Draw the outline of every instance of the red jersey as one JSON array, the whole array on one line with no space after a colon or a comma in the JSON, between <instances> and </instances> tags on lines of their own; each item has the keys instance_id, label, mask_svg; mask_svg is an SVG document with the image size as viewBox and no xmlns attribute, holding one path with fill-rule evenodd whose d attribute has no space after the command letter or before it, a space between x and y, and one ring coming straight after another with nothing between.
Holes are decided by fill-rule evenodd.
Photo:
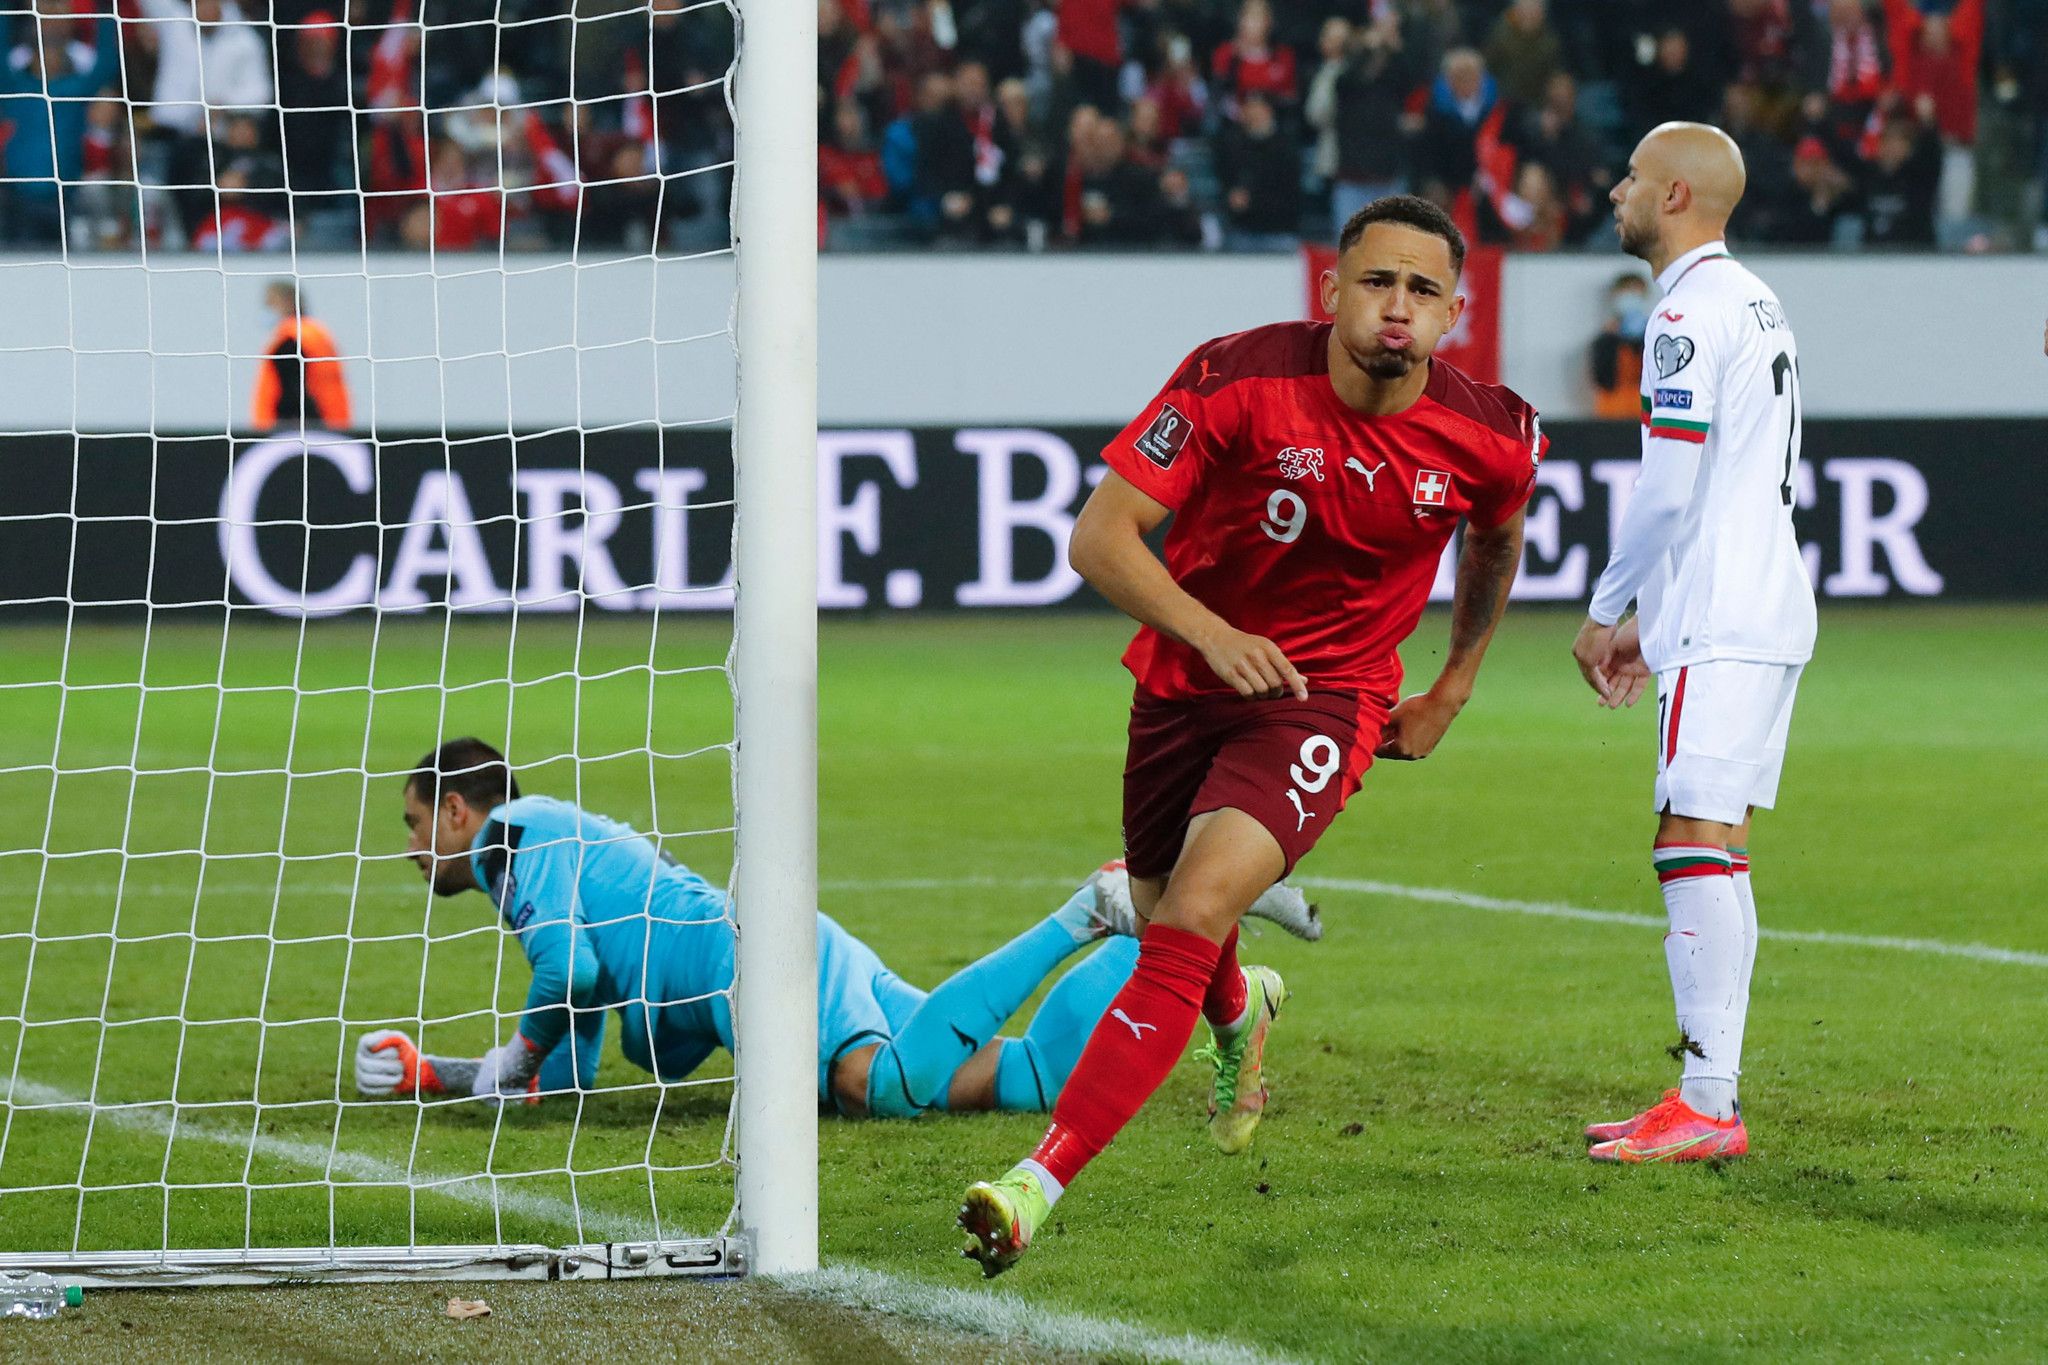
<instances>
[{"instance_id":1,"label":"red jersey","mask_svg":"<svg viewBox=\"0 0 2048 1365\"><path fill-rule=\"evenodd\" d=\"M217 213L202 221L193 231L188 247L195 251L213 252L217 249L228 253L283 250L292 243L289 224L246 206L230 203L221 206Z\"/></svg>"},{"instance_id":2,"label":"red jersey","mask_svg":"<svg viewBox=\"0 0 2048 1365\"><path fill-rule=\"evenodd\" d=\"M1461 518L1488 529L1508 521L1528 501L1546 443L1535 410L1507 388L1473 381L1442 359L1434 359L1422 397L1401 413L1383 416L1360 415L1339 399L1328 372L1329 323L1288 321L1213 340L1194 351L1166 387L1104 451L1106 462L1130 484L1175 512L1165 543L1165 564L1178 585L1237 629L1271 638L1314 690L1396 691L1402 674L1395 647L1411 633L1426 603L1445 547ZM1232 692L1194 649L1144 627L1123 657L1143 693L1164 699Z\"/></svg>"},{"instance_id":3,"label":"red jersey","mask_svg":"<svg viewBox=\"0 0 2048 1365\"><path fill-rule=\"evenodd\" d=\"M1212 73L1217 82L1239 96L1261 93L1281 102L1293 101L1296 89L1296 63L1293 50L1285 46L1271 46L1256 55L1242 51L1231 41L1217 46L1212 58Z\"/></svg>"},{"instance_id":4,"label":"red jersey","mask_svg":"<svg viewBox=\"0 0 2048 1365\"><path fill-rule=\"evenodd\" d=\"M1106 65L1116 66L1122 58L1118 13L1124 0L1064 0L1058 11L1057 34L1059 42L1072 53Z\"/></svg>"}]
</instances>

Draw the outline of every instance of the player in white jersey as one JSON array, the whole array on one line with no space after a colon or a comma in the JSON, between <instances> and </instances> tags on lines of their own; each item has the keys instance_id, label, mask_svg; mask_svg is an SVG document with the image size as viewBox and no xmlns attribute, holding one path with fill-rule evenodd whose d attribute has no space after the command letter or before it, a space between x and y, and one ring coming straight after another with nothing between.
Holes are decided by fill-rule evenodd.
<instances>
[{"instance_id":1,"label":"player in white jersey","mask_svg":"<svg viewBox=\"0 0 2048 1365\"><path fill-rule=\"evenodd\" d=\"M1647 326L1642 383L1643 465L1573 654L1606 706L1632 705L1653 676L1659 702L1655 866L1671 926L1664 945L1680 1029L1681 1083L1657 1104L1627 1120L1588 1126L1594 1159L1629 1163L1746 1155L1749 1140L1736 1098L1757 933L1747 854L1751 816L1775 802L1797 684L1816 637L1814 597L1792 526L1800 442L1799 355L1783 309L1769 287L1730 255L1722 238L1745 181L1735 142L1712 126L1668 122L1645 136L1612 196L1623 249L1649 262L1664 293Z\"/></svg>"}]
</instances>

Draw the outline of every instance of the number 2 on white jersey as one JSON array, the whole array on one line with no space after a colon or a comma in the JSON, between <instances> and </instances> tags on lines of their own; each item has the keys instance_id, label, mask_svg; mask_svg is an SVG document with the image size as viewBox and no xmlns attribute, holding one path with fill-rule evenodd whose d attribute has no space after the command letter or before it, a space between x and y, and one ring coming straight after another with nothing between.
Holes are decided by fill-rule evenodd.
<instances>
[{"instance_id":1,"label":"number 2 on white jersey","mask_svg":"<svg viewBox=\"0 0 2048 1365\"><path fill-rule=\"evenodd\" d=\"M1789 390L1790 402L1785 457L1784 478L1780 488L1782 504L1789 508L1794 504L1793 474L1796 463L1796 446L1800 425L1800 418L1797 363L1780 351L1771 364L1775 395L1785 397Z\"/></svg>"}]
</instances>

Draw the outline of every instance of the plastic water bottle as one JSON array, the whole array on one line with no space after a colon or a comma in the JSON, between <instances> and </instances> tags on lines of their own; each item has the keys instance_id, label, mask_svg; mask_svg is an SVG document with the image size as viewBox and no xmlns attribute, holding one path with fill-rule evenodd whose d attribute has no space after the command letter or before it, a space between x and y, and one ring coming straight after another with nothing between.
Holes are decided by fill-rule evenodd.
<instances>
[{"instance_id":1,"label":"plastic water bottle","mask_svg":"<svg viewBox=\"0 0 2048 1365\"><path fill-rule=\"evenodd\" d=\"M66 1285L40 1272L0 1274L0 1318L16 1317L37 1320L55 1319L65 1307L78 1307L82 1302L82 1289L75 1285Z\"/></svg>"}]
</instances>

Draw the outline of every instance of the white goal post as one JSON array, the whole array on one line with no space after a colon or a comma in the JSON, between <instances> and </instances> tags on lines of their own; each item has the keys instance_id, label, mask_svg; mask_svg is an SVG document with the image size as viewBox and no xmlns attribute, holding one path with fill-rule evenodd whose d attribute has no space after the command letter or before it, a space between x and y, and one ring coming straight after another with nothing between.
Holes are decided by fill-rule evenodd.
<instances>
[{"instance_id":1,"label":"white goal post","mask_svg":"<svg viewBox=\"0 0 2048 1365\"><path fill-rule=\"evenodd\" d=\"M142 18L46 17L13 6L45 72L55 190L0 171L0 297L11 301L0 361L0 866L0 1273L36 1269L88 1286L799 1273L818 1267L817 846L817 8L813 0L497 0L493 23L435 21L420 0L373 7L278 3L276 24L193 20L191 0L140 0ZM472 893L434 902L421 888L397 819L420 750L470 733L499 747L524 788L624 822L717 884L730 839L729 908L733 947L731 988L657 999L643 977L644 1040L607 1011L577 1005L574 1028L606 1017L597 1081L565 1039L572 1074L528 1109L458 1093L365 1099L351 1077L355 1042L379 1026L409 1030L427 1054L469 1058L514 1036L527 997L523 927ZM331 324L357 412L346 426L303 415L251 430L250 379L276 355L254 306L285 283ZM201 110L198 161L172 147L179 118L126 67L140 50L161 64L220 39L262 45L276 88L260 109ZM282 71L332 28L358 72L346 114L350 190L302 188ZM730 1015L733 1067L663 1074L652 1016L667 1005ZM653 34L730 24L730 66L667 85ZM731 124L722 147L678 166L664 140L667 98L714 100ZM489 55L479 85L435 93L426 73L436 43ZM488 196L497 222L458 249L440 235L444 210ZM585 236L598 205L637 204L647 231L592 247ZM557 25L567 63L526 86L510 58ZM415 136L419 183L370 192L371 163ZM580 62L624 46L624 90L586 96ZM84 171L66 168L67 103L106 144ZM731 175L730 240L704 238L724 207L670 211ZM242 156L266 137L281 158L276 183L254 193ZM442 157L467 160L469 178L443 196ZM368 242L374 214L427 211ZM331 240L345 203L359 215L355 245Z\"/></svg>"},{"instance_id":2,"label":"white goal post","mask_svg":"<svg viewBox=\"0 0 2048 1365\"><path fill-rule=\"evenodd\" d=\"M744 0L737 102L742 149L736 174L735 237L739 265L735 563L738 571L735 653L737 724L735 897L739 921L736 1033L740 1040L738 1207L759 1271L796 1274L818 1264L816 725L816 366L816 6L805 0Z\"/></svg>"}]
</instances>

